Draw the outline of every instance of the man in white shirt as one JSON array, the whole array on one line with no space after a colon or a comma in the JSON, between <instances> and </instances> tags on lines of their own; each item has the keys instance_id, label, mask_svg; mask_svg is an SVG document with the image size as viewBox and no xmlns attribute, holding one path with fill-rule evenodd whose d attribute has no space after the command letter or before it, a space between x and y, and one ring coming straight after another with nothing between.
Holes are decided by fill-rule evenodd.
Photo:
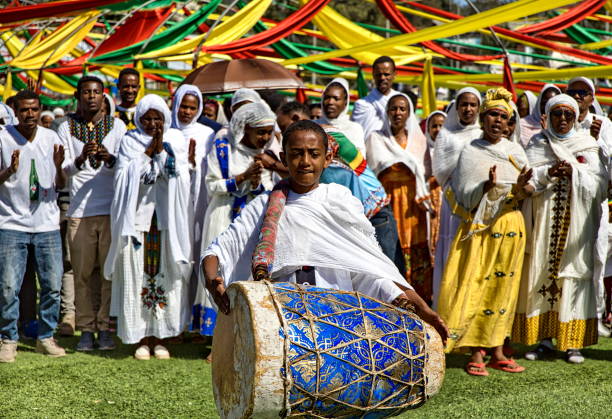
<instances>
[{"instance_id":1,"label":"man in white shirt","mask_svg":"<svg viewBox=\"0 0 612 419\"><path fill-rule=\"evenodd\" d=\"M40 287L39 308L39 327L36 351L54 357L65 356L65 351L54 341L53 332L57 325L60 303L60 291L63 266L59 225L59 210L57 204L57 190L64 186L66 179L61 167L64 157L64 150L55 132L37 125L41 110L40 98L35 93L27 90L18 92L15 98L18 124L5 127L0 133L0 362L14 362L17 352L19 304L19 292L23 279L29 249L33 250Z\"/></svg>"},{"instance_id":2,"label":"man in white shirt","mask_svg":"<svg viewBox=\"0 0 612 419\"><path fill-rule=\"evenodd\" d=\"M393 59L387 56L381 56L375 60L372 67L372 71L375 87L367 96L355 102L352 116L352 120L358 123L362 126L366 140L371 132L382 129L384 121L386 117L386 108L388 99L400 92L393 89L392 86L396 73L396 68Z\"/></svg>"},{"instance_id":3,"label":"man in white shirt","mask_svg":"<svg viewBox=\"0 0 612 419\"><path fill-rule=\"evenodd\" d=\"M114 192L113 182L115 159L120 142L126 131L125 124L119 119L105 113L103 109L104 95L102 82L98 77L84 76L79 80L75 94L78 104L76 113L68 115L68 119L57 130L66 151L66 158L62 168L69 179L70 205L66 214L68 218L67 234L74 276L76 317L76 326L82 333L76 349L80 351L90 351L94 349L94 333L98 332L98 349L103 350L113 350L115 346L109 331L109 316L111 293L111 282L100 279L99 270L103 265L111 243L110 210Z\"/></svg>"},{"instance_id":4,"label":"man in white shirt","mask_svg":"<svg viewBox=\"0 0 612 419\"><path fill-rule=\"evenodd\" d=\"M123 121L129 131L130 130L135 129L134 118L137 102L138 94L141 87L140 84L140 73L136 70L132 68L124 68L119 74L117 86L119 91L121 102L117 107L115 116Z\"/></svg>"}]
</instances>

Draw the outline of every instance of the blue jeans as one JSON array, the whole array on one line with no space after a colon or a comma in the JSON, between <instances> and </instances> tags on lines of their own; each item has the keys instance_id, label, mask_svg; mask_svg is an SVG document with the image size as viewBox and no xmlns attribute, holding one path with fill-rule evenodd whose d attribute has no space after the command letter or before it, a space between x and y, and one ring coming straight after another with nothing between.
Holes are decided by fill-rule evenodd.
<instances>
[{"instance_id":1,"label":"blue jeans","mask_svg":"<svg viewBox=\"0 0 612 419\"><path fill-rule=\"evenodd\" d=\"M391 208L387 205L379 210L375 215L369 219L375 230L376 237L383 252L396 266L401 274L405 277L406 271L405 260L399 240L399 235L396 222Z\"/></svg>"},{"instance_id":2,"label":"blue jeans","mask_svg":"<svg viewBox=\"0 0 612 419\"><path fill-rule=\"evenodd\" d=\"M38 338L43 339L52 337L58 321L60 302L61 279L63 274L62 245L59 230L50 232L32 233L0 229L0 338L5 340L18 341L18 334L19 300L18 295L22 284L27 262L28 249L33 250L40 289Z\"/></svg>"}]
</instances>

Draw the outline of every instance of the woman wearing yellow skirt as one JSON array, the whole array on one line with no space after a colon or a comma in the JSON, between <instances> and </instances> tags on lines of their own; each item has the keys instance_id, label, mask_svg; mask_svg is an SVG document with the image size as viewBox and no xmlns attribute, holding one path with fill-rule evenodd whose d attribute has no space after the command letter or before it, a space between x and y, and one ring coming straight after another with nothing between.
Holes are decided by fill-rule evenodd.
<instances>
[{"instance_id":1,"label":"woman wearing yellow skirt","mask_svg":"<svg viewBox=\"0 0 612 419\"><path fill-rule=\"evenodd\" d=\"M464 221L459 229L451 247L442 281L439 302L439 313L446 322L450 333L447 350L467 349L471 351L471 357L466 367L467 374L481 376L488 375L484 362L485 353L491 350L491 360L486 366L508 372L520 372L525 370L514 361L505 357L502 350L504 339L510 335L517 302L526 238L524 221L520 209L520 201L534 189L527 184L533 173L527 169L527 159L521 146L504 138L503 133L512 112L510 105L511 94L502 88L495 90L489 90L480 110L480 117L483 128L483 136L472 141L463 150L451 184L450 201Z\"/></svg>"}]
</instances>

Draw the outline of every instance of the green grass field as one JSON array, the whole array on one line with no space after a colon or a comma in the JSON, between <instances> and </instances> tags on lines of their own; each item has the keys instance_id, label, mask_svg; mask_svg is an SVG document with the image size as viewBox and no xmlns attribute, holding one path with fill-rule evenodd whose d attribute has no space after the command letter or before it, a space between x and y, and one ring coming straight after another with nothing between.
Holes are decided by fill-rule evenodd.
<instances>
[{"instance_id":1,"label":"green grass field","mask_svg":"<svg viewBox=\"0 0 612 419\"><path fill-rule=\"evenodd\" d=\"M17 360L14 364L0 364L0 418L189 418L213 418L217 416L212 395L210 365L203 361L206 346L192 344L170 345L174 358L167 361L137 361L132 358L133 346L121 346L114 352L75 353L73 350L78 338L60 339L70 354L62 359L52 359L34 353L33 341L25 341L20 344ZM570 365L561 359L537 362L519 361L529 369L523 374L510 374L492 370L489 377L470 377L462 371L465 359L461 354L447 357L447 375L441 392L420 409L406 414L401 417L446 418L450 417L475 418L508 417L535 418L612 418L612 338L600 340L600 344L583 351L588 360L582 365Z\"/></svg>"}]
</instances>

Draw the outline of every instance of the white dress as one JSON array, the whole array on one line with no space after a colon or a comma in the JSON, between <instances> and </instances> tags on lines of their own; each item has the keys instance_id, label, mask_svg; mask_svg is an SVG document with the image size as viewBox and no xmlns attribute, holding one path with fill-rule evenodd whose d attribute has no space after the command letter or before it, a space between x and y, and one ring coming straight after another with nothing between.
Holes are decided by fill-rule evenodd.
<instances>
[{"instance_id":1,"label":"white dress","mask_svg":"<svg viewBox=\"0 0 612 419\"><path fill-rule=\"evenodd\" d=\"M191 272L191 247L188 223L188 211L190 195L190 180L185 142L179 130L170 129L164 135L164 146L168 145L172 153L165 150L151 158L144 153L152 138L133 130L123 138L118 157L115 178L116 189L111 210L112 242L105 265L105 277L113 281L111 307L111 315L118 317L117 334L125 344L137 343L144 337L154 336L161 339L176 336L184 330L189 319L191 308L188 302L188 283ZM152 279L145 272L145 233L150 231L153 216L155 215L159 232L159 271Z\"/></svg>"},{"instance_id":2,"label":"white dress","mask_svg":"<svg viewBox=\"0 0 612 419\"><path fill-rule=\"evenodd\" d=\"M578 349L596 342L597 332L597 296L600 286L595 270L596 245L601 215L601 203L605 201L607 174L601 158L598 144L589 135L578 134L564 140L549 140L546 136L539 134L532 138L526 150L530 163L534 168L534 183L537 189L533 197L525 202L524 210L528 240L519 300L513 335L522 343L533 344L542 339L552 337L557 338L558 350ZM546 172L559 160L567 160L572 166L572 179L550 178ZM551 141L565 154L559 155L551 148Z\"/></svg>"}]
</instances>

